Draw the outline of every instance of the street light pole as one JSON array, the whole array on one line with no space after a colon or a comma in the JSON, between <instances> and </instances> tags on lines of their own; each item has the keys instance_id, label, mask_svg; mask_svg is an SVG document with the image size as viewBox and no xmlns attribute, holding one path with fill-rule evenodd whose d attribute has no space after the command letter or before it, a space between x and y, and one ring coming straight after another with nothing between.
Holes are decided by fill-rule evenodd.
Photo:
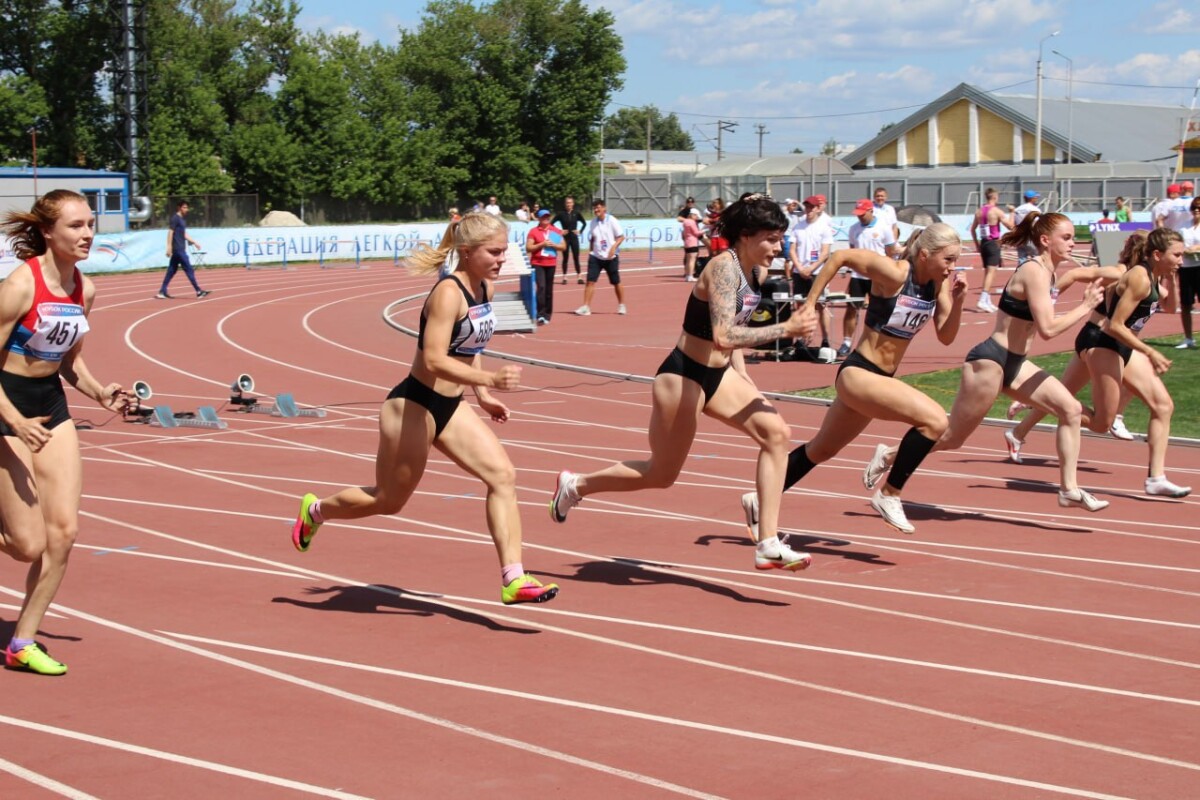
<instances>
[{"instance_id":1,"label":"street light pole","mask_svg":"<svg viewBox=\"0 0 1200 800\"><path fill-rule=\"evenodd\" d=\"M38 197L37 180L37 168L38 164L37 155L37 132L36 125L30 127L27 132L31 134L32 140L32 173L34 198L36 202Z\"/></svg>"},{"instance_id":2,"label":"street light pole","mask_svg":"<svg viewBox=\"0 0 1200 800\"><path fill-rule=\"evenodd\" d=\"M1073 60L1057 50L1052 50L1052 53L1064 59L1068 65L1068 85L1067 94L1068 116L1068 141L1067 164L1072 163L1073 131L1073 103L1072 99L1073 87Z\"/></svg>"},{"instance_id":3,"label":"street light pole","mask_svg":"<svg viewBox=\"0 0 1200 800\"><path fill-rule=\"evenodd\" d=\"M1042 112L1042 79L1043 45L1048 39L1058 36L1061 31L1056 31L1045 36L1039 41L1036 71L1036 122L1035 145L1035 175L1040 177L1041 173Z\"/></svg>"}]
</instances>

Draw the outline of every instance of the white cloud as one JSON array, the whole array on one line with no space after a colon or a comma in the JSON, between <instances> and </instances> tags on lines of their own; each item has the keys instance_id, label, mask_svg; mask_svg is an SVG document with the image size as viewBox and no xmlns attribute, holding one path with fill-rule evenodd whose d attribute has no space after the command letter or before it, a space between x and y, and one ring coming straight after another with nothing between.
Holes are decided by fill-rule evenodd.
<instances>
[{"instance_id":1,"label":"white cloud","mask_svg":"<svg viewBox=\"0 0 1200 800\"><path fill-rule=\"evenodd\" d=\"M1173 2L1160 2L1144 12L1142 19L1145 25L1145 32L1151 34L1174 35L1194 35L1200 32L1200 20L1186 4Z\"/></svg>"}]
</instances>

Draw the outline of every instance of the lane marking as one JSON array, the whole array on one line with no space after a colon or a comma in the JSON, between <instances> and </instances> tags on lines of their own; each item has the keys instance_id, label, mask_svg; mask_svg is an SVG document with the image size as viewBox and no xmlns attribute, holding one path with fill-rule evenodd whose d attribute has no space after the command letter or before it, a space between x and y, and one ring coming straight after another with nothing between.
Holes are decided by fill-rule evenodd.
<instances>
[{"instance_id":1,"label":"lane marking","mask_svg":"<svg viewBox=\"0 0 1200 800\"><path fill-rule=\"evenodd\" d=\"M99 798L36 772L27 769L6 759L0 758L0 771L7 772L36 786L72 800L100 800Z\"/></svg>"},{"instance_id":2,"label":"lane marking","mask_svg":"<svg viewBox=\"0 0 1200 800\"><path fill-rule=\"evenodd\" d=\"M256 782L338 800L371 800L371 798L279 777L170 752L133 744L63 728L0 714L0 724L51 735L173 763L194 767L225 775L242 778ZM80 618L87 619L89 615L83 614Z\"/></svg>"}]
</instances>

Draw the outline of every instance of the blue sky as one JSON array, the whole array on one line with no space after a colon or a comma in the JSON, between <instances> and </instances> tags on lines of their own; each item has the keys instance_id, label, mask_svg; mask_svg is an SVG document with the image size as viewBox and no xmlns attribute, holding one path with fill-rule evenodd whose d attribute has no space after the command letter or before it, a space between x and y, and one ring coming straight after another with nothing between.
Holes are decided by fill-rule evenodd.
<instances>
[{"instance_id":1,"label":"blue sky","mask_svg":"<svg viewBox=\"0 0 1200 800\"><path fill-rule=\"evenodd\" d=\"M738 127L722 139L728 155L757 155L759 143L755 125L763 124L762 153L817 152L830 137L843 144L861 144L961 82L1005 94L1034 95L1039 39L1058 30L1043 46L1044 96L1095 101L1121 101L1190 106L1200 74L1200 11L1194 3L1147 0L921 0L857 3L840 0L610 0L586 5L611 10L626 47L625 87L611 101L609 114L622 106L656 105L662 111L676 113L702 153L716 151L716 119L736 120ZM413 29L426 4L417 0L298 0L302 29L357 33L364 39L395 43L400 28Z\"/></svg>"}]
</instances>

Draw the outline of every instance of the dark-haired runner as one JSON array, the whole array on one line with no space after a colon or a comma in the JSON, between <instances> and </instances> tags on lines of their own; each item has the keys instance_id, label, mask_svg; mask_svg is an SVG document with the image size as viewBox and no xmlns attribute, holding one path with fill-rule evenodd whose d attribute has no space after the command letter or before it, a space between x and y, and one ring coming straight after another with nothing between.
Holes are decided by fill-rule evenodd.
<instances>
[{"instance_id":1,"label":"dark-haired runner","mask_svg":"<svg viewBox=\"0 0 1200 800\"><path fill-rule=\"evenodd\" d=\"M745 374L740 349L782 338L805 337L815 328L816 316L812 309L794 315L782 324L754 328L746 325L760 298L760 280L779 251L788 221L777 203L765 195L751 194L725 208L718 221L720 235L731 243L731 249L713 258L690 293L678 344L660 367L653 384L653 406L649 430L650 458L617 463L599 472L583 475L562 471L549 509L553 520L564 523L569 510L591 494L669 487L676 481L691 448L701 413L745 431L761 447L756 472L757 494L763 498L761 536L755 532L757 569L805 569L811 560L808 554L794 550L777 536L778 510L789 438L789 426Z\"/></svg>"}]
</instances>

